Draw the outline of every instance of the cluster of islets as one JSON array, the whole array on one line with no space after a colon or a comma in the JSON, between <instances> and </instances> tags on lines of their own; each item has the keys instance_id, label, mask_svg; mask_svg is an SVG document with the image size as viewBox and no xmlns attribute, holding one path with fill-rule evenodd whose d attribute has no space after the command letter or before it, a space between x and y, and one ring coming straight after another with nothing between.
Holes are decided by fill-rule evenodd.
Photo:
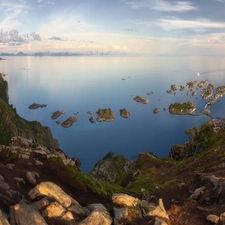
<instances>
[{"instance_id":1,"label":"cluster of islets","mask_svg":"<svg viewBox=\"0 0 225 225\"><path fill-rule=\"evenodd\" d=\"M208 86L203 88L203 86L207 84L207 80L203 80L198 83L196 82L198 81L192 81L188 82L184 87L184 85L180 85L180 89L179 89L182 93L185 89L187 86L188 90L184 96L184 97L188 96L192 97L197 95L197 90L201 89L200 90L202 99L207 101L203 110L198 114L196 115L200 115L204 114L212 117L211 114L210 110L207 108L210 106L217 102L218 102L219 98L223 97L225 94L225 86L220 86L216 88L215 89L214 84L211 83L207 85ZM180 114L178 115L187 114L192 114L195 112L196 108L194 104L194 103L189 101L182 104L178 102L171 104L169 108L169 112L172 114ZM172 84L170 90L165 91L169 94L172 94L172 92L175 96L178 89L176 84ZM196 85L197 83L196 91L192 90L194 89Z\"/></svg>"},{"instance_id":2,"label":"cluster of islets","mask_svg":"<svg viewBox=\"0 0 225 225\"><path fill-rule=\"evenodd\" d=\"M170 104L169 111L171 114L182 115L188 114L193 115L200 115L204 114L212 117L210 111L207 107L217 102L219 98L223 97L225 94L225 86L220 86L214 89L214 85L211 83L207 85L204 89L203 86L207 84L207 80L203 80L198 83L195 81L190 81L184 85L180 85L179 88L182 96L182 93L187 87L188 89L187 93L183 97L188 96L192 97L197 95L197 90L200 88L201 95L204 100L208 100L204 108L200 114L194 114L196 110L196 106L193 102L189 101L183 103L177 102ZM98 116L96 120L93 116L93 112L89 111L90 112L86 112L92 116L88 119L91 123L100 122L112 122L115 118L112 108L100 109L100 107L96 113ZM62 126L66 128L72 126L73 123L77 121L77 119L75 116L71 116L61 123ZM144 98L140 96L136 96L136 97L132 99L138 103L144 104L148 104L149 100ZM55 120L56 119L67 112L64 110L58 110L52 114L51 118ZM120 109L120 117L127 118L132 114L125 109ZM176 95L176 92L178 89L176 84L172 84L170 88L171 89L166 91L167 93ZM42 108L47 106L44 104L37 104L35 103L29 106L30 109L35 109L40 107ZM160 112L159 108L155 108L152 113L156 114ZM153 92L148 92L147 95L153 94ZM197 83L196 91L193 91L195 87ZM55 123L60 124L59 119ZM163 108L164 112L167 108ZM76 116L79 113L74 113Z\"/></svg>"}]
</instances>

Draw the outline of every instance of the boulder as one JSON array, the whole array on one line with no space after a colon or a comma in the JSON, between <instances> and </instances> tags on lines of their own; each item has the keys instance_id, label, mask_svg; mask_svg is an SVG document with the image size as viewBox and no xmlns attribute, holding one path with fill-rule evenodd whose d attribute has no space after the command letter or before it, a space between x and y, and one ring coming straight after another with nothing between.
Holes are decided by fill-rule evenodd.
<instances>
[{"instance_id":1,"label":"boulder","mask_svg":"<svg viewBox=\"0 0 225 225\"><path fill-rule=\"evenodd\" d=\"M78 224L81 225L110 225L112 224L112 220L107 211L93 211L89 216L80 223Z\"/></svg>"},{"instance_id":2,"label":"boulder","mask_svg":"<svg viewBox=\"0 0 225 225\"><path fill-rule=\"evenodd\" d=\"M219 217L217 215L213 215L212 214L208 215L206 219L207 219L207 221L212 223L213 224L217 224L219 221Z\"/></svg>"},{"instance_id":3,"label":"boulder","mask_svg":"<svg viewBox=\"0 0 225 225\"><path fill-rule=\"evenodd\" d=\"M34 185L37 185L37 181L34 173L30 171L27 171L26 173L26 177L29 182L30 183Z\"/></svg>"},{"instance_id":4,"label":"boulder","mask_svg":"<svg viewBox=\"0 0 225 225\"><path fill-rule=\"evenodd\" d=\"M57 185L51 182L43 182L39 184L28 193L28 195L30 199L34 199L37 197L42 196L46 196L54 198L57 201L64 207L67 208L71 205L73 201L77 203L80 207L79 203L74 200L68 195Z\"/></svg>"},{"instance_id":5,"label":"boulder","mask_svg":"<svg viewBox=\"0 0 225 225\"><path fill-rule=\"evenodd\" d=\"M157 217L156 216L154 225L168 225L165 221Z\"/></svg>"},{"instance_id":6,"label":"boulder","mask_svg":"<svg viewBox=\"0 0 225 225\"><path fill-rule=\"evenodd\" d=\"M45 207L49 205L49 202L47 198L46 197L38 201L31 203L40 211Z\"/></svg>"},{"instance_id":7,"label":"boulder","mask_svg":"<svg viewBox=\"0 0 225 225\"><path fill-rule=\"evenodd\" d=\"M204 190L205 190L205 186L204 186L202 187L201 187L195 190L194 192L190 197L191 199L196 200L198 199L201 194L203 194Z\"/></svg>"},{"instance_id":8,"label":"boulder","mask_svg":"<svg viewBox=\"0 0 225 225\"><path fill-rule=\"evenodd\" d=\"M90 213L89 210L82 208L80 205L76 204L72 204L68 209L69 211L76 214L77 215L82 216L86 216Z\"/></svg>"},{"instance_id":9,"label":"boulder","mask_svg":"<svg viewBox=\"0 0 225 225\"><path fill-rule=\"evenodd\" d=\"M66 212L65 208L64 208L57 202L53 202L48 206L47 206L45 210L42 213L43 217L53 218L58 217L62 217L65 212Z\"/></svg>"},{"instance_id":10,"label":"boulder","mask_svg":"<svg viewBox=\"0 0 225 225\"><path fill-rule=\"evenodd\" d=\"M9 220L8 222L7 216L3 213L2 212L0 209L0 225L10 225Z\"/></svg>"},{"instance_id":11,"label":"boulder","mask_svg":"<svg viewBox=\"0 0 225 225\"><path fill-rule=\"evenodd\" d=\"M14 215L14 219L17 225L47 225L46 221L45 220L37 210L33 207L23 202L20 204L18 204L11 208L13 211L12 215Z\"/></svg>"},{"instance_id":12,"label":"boulder","mask_svg":"<svg viewBox=\"0 0 225 225\"><path fill-rule=\"evenodd\" d=\"M149 212L149 213L146 214L146 216L150 216L157 217L164 219L169 220L169 217L165 209L163 204L162 199L159 199L159 204L154 210Z\"/></svg>"},{"instance_id":13,"label":"boulder","mask_svg":"<svg viewBox=\"0 0 225 225\"><path fill-rule=\"evenodd\" d=\"M220 222L221 225L225 225L225 212L221 214L219 218Z\"/></svg>"},{"instance_id":14,"label":"boulder","mask_svg":"<svg viewBox=\"0 0 225 225\"><path fill-rule=\"evenodd\" d=\"M139 199L133 197L126 194L119 193L115 193L114 195L113 193L112 200L115 205L117 205L125 207L133 207L138 205L139 201Z\"/></svg>"}]
</instances>

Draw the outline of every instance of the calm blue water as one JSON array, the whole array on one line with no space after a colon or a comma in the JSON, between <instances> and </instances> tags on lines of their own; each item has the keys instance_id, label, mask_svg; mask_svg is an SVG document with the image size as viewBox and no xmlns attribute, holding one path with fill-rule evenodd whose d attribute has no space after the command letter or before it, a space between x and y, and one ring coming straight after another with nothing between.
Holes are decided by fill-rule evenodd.
<instances>
[{"instance_id":1,"label":"calm blue water","mask_svg":"<svg viewBox=\"0 0 225 225\"><path fill-rule=\"evenodd\" d=\"M0 62L0 71L8 74L9 92L10 102L16 108L19 115L28 120L38 120L45 126L49 126L53 133L54 137L58 139L61 148L71 157L76 157L80 159L82 164L81 170L88 172L94 167L95 163L110 151L124 155L130 159L136 159L139 152L146 151L154 152L158 156L167 156L172 145L181 144L189 139L184 132L188 128L200 125L211 118L204 116L178 116L169 114L168 108L171 103L178 101L182 102L193 101L197 107L197 112L201 111L205 104L200 95L199 90L193 89L198 93L197 98L183 95L188 91L187 87L183 92L176 91L176 95L170 95L166 93L172 84L183 85L192 80L200 81L206 79L216 86L225 85L225 57L184 57L158 56L154 57L7 57L6 60ZM99 108L112 108L115 115L115 122L90 124L88 111L96 112ZM59 118L61 122L78 111L77 122L71 127L66 129L51 119L52 112L58 110L66 110L66 113ZM225 101L223 97L218 104L213 105L210 109L214 116L225 118ZM150 100L146 106L132 100L137 94ZM121 118L118 112L123 107L132 113L128 119ZM40 103L47 104L46 108L31 110L27 107L33 103ZM152 112L156 106L161 111L156 115ZM145 94L152 91L155 93L149 96ZM196 76L199 71L201 76ZM98 117L94 112L94 118ZM167 110L163 110L164 106Z\"/></svg>"}]
</instances>

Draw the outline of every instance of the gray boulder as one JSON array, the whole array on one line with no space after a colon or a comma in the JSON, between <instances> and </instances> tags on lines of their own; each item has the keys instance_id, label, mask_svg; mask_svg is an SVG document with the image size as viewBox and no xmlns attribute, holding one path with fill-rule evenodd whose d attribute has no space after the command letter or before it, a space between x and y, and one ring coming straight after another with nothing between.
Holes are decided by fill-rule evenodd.
<instances>
[{"instance_id":1,"label":"gray boulder","mask_svg":"<svg viewBox=\"0 0 225 225\"><path fill-rule=\"evenodd\" d=\"M18 225L47 225L46 221L45 220L38 211L33 207L23 202L23 203L15 205L16 206L12 207L13 212L12 215L14 215L14 222Z\"/></svg>"}]
</instances>

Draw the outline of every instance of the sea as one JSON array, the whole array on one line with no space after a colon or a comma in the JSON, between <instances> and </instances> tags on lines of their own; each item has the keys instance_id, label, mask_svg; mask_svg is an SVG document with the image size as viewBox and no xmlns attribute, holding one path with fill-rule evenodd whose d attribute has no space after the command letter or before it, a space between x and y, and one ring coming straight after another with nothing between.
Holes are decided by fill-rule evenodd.
<instances>
[{"instance_id":1,"label":"sea","mask_svg":"<svg viewBox=\"0 0 225 225\"><path fill-rule=\"evenodd\" d=\"M8 74L4 77L8 81L9 91L9 103L13 105L19 115L29 121L37 120L43 125L51 128L53 135L58 141L61 149L70 157L80 158L81 164L81 170L86 173L90 172L98 161L111 151L118 155L123 155L132 160L136 160L140 152L152 152L159 157L167 157L172 146L176 144L182 144L189 140L185 132L188 128L199 126L212 118L204 115L199 116L183 115L171 115L168 109L170 104L176 102L184 103L190 101L194 102L196 106L196 113L200 113L207 101L202 99L200 89L196 86L190 91L187 86L183 92L179 90L180 85L184 85L188 82L206 80L216 87L225 85L225 56L219 56L106 56L67 56L57 57L45 56L41 57L29 56L9 56L0 61L0 72ZM90 115L86 112L93 111L93 118L97 118L96 110L100 109L112 108L116 119L111 122L99 122L93 123L89 122ZM72 115L78 119L71 127L65 128L51 119L52 113L58 110L65 110L67 111L56 120L62 122ZM210 107L213 117L225 118L225 98L220 98L218 102ZM33 103L46 104L48 107L32 110L27 107ZM148 104L137 103L132 99L138 95L149 100ZM131 113L129 118L120 118L120 111L124 108ZM178 90L169 95L166 91L170 89L172 84L177 84ZM158 114L152 113L155 108L160 109ZM191 95L193 91L197 93L196 97Z\"/></svg>"}]
</instances>

